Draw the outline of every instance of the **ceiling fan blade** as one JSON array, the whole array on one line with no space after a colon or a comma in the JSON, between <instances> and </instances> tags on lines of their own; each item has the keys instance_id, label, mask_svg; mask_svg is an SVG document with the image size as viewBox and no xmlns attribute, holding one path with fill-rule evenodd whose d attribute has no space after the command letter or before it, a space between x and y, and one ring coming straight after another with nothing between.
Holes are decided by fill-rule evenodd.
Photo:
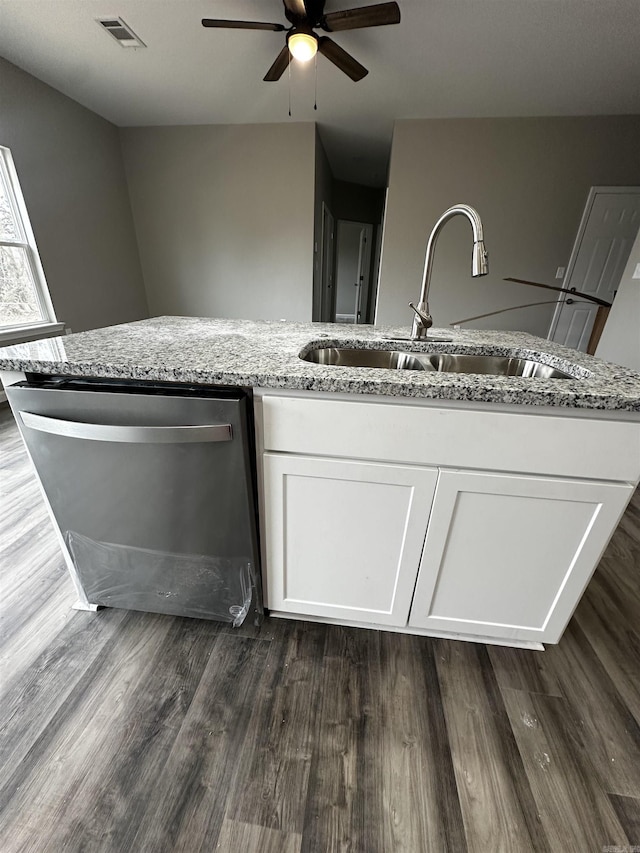
<instances>
[{"instance_id":1,"label":"ceiling fan blade","mask_svg":"<svg viewBox=\"0 0 640 853\"><path fill-rule=\"evenodd\" d=\"M263 80L267 82L271 82L278 81L289 64L292 58L288 47L289 46L285 45L268 71Z\"/></svg>"},{"instance_id":2,"label":"ceiling fan blade","mask_svg":"<svg viewBox=\"0 0 640 853\"><path fill-rule=\"evenodd\" d=\"M306 17L314 27L322 19L326 0L303 0L306 12Z\"/></svg>"},{"instance_id":3,"label":"ceiling fan blade","mask_svg":"<svg viewBox=\"0 0 640 853\"><path fill-rule=\"evenodd\" d=\"M325 16L322 23L323 28L331 32L360 28L397 24L401 21L400 10L397 2L387 2L385 3L330 13Z\"/></svg>"},{"instance_id":4,"label":"ceiling fan blade","mask_svg":"<svg viewBox=\"0 0 640 853\"><path fill-rule=\"evenodd\" d=\"M295 25L305 24L312 27L318 26L323 17L325 0L283 0L285 15L288 21Z\"/></svg>"},{"instance_id":5,"label":"ceiling fan blade","mask_svg":"<svg viewBox=\"0 0 640 853\"><path fill-rule=\"evenodd\" d=\"M270 23L243 21L215 19L206 18L201 20L204 27L219 28L244 29L259 30L264 30L280 32L286 29L283 25L275 23Z\"/></svg>"},{"instance_id":6,"label":"ceiling fan blade","mask_svg":"<svg viewBox=\"0 0 640 853\"><path fill-rule=\"evenodd\" d=\"M368 70L336 43L328 37L320 37L318 41L319 43L318 50L323 55L354 81L359 81L368 74Z\"/></svg>"},{"instance_id":7,"label":"ceiling fan blade","mask_svg":"<svg viewBox=\"0 0 640 853\"><path fill-rule=\"evenodd\" d=\"M288 11L287 19L291 19L290 16L297 18L305 18L307 15L305 4L305 0L282 0L285 8L285 15Z\"/></svg>"}]
</instances>

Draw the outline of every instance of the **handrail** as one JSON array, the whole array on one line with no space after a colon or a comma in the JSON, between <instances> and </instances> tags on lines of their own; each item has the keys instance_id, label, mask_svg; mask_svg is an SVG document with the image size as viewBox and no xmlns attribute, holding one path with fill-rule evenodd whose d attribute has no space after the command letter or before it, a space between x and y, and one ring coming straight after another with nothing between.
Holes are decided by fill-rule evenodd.
<instances>
[{"instance_id":1,"label":"handrail","mask_svg":"<svg viewBox=\"0 0 640 853\"><path fill-rule=\"evenodd\" d=\"M563 288L511 277L505 277L503 280L550 290L564 294L577 296L581 299L592 302L600 306L607 308L611 307L612 303L579 291L574 288Z\"/></svg>"}]
</instances>

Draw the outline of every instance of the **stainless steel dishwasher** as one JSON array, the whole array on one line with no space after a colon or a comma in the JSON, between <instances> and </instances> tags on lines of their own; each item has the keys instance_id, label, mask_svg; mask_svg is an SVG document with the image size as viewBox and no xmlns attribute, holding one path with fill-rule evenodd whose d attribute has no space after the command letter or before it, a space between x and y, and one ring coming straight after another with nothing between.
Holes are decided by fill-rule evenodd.
<instances>
[{"instance_id":1,"label":"stainless steel dishwasher","mask_svg":"<svg viewBox=\"0 0 640 853\"><path fill-rule=\"evenodd\" d=\"M91 380L35 377L7 388L8 396L86 598L90 604L226 621L239 625L248 618L259 624L263 614L258 557L256 511L247 391L233 389Z\"/></svg>"}]
</instances>

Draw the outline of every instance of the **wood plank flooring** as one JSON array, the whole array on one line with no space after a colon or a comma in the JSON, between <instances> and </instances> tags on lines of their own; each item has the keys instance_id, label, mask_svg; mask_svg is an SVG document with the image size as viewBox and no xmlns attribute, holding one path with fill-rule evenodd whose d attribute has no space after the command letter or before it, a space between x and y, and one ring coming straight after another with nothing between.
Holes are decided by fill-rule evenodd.
<instances>
[{"instance_id":1,"label":"wood plank flooring","mask_svg":"<svg viewBox=\"0 0 640 853\"><path fill-rule=\"evenodd\" d=\"M260 631L195 620L107 609L94 614L69 610L75 598L46 512L8 407L0 409L0 849L4 853L213 853L398 853L572 851L640 850L640 491L628 509L562 641L544 653L283 620L267 620Z\"/></svg>"}]
</instances>

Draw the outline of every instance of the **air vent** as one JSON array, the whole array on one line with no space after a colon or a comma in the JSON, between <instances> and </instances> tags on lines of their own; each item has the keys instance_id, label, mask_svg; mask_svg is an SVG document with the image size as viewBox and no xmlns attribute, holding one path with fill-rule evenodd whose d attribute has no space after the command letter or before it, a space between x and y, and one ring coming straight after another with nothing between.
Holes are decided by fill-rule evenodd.
<instances>
[{"instance_id":1,"label":"air vent","mask_svg":"<svg viewBox=\"0 0 640 853\"><path fill-rule=\"evenodd\" d=\"M146 45L140 40L126 23L120 18L113 17L109 18L97 19L101 27L105 30L123 47L146 47Z\"/></svg>"}]
</instances>

